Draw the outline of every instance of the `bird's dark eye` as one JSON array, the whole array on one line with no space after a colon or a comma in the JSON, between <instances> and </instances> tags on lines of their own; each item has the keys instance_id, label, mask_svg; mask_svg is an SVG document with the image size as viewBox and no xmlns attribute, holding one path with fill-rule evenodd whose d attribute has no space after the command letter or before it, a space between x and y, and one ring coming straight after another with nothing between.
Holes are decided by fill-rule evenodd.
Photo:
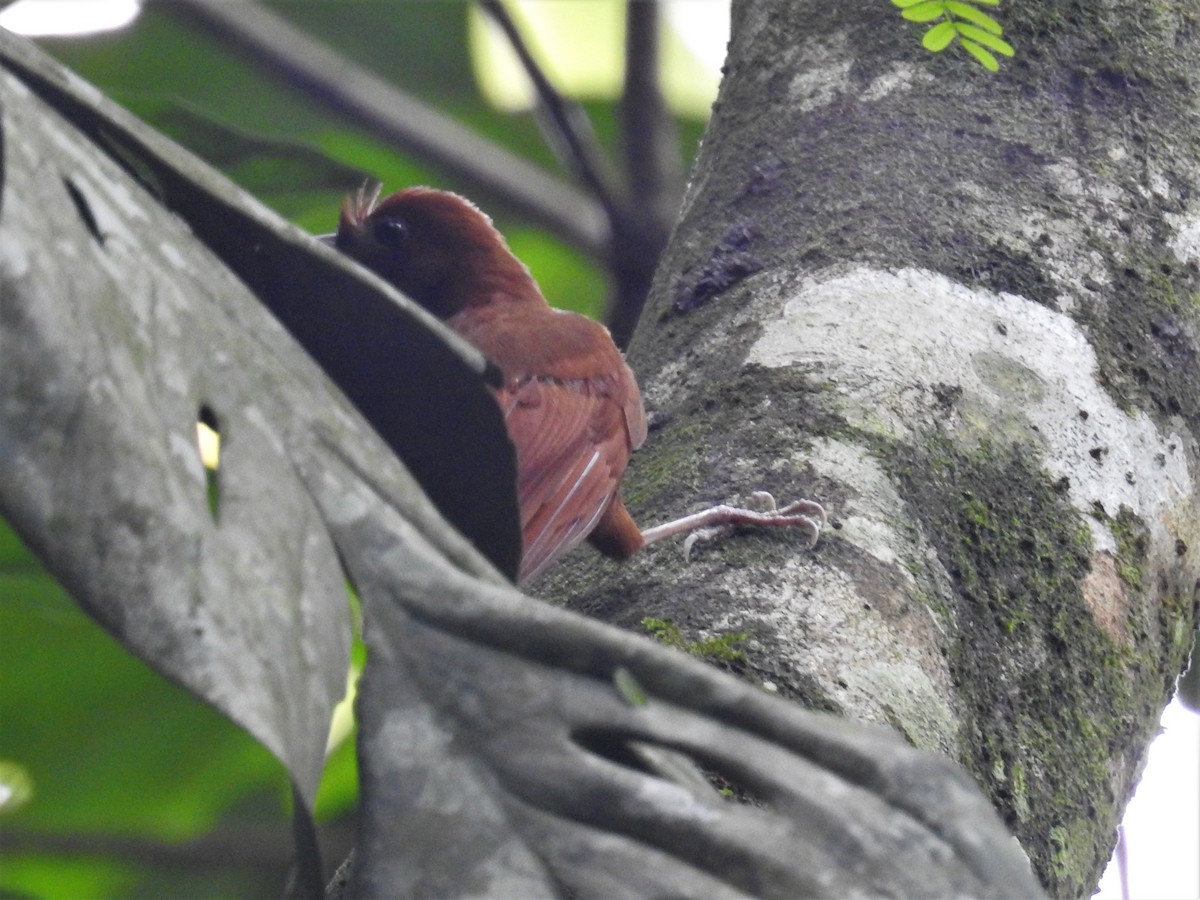
<instances>
[{"instance_id":1,"label":"bird's dark eye","mask_svg":"<svg viewBox=\"0 0 1200 900\"><path fill-rule=\"evenodd\" d=\"M395 248L401 246L407 239L409 232L407 224L397 219L380 219L373 224L372 233L376 242L382 245Z\"/></svg>"}]
</instances>

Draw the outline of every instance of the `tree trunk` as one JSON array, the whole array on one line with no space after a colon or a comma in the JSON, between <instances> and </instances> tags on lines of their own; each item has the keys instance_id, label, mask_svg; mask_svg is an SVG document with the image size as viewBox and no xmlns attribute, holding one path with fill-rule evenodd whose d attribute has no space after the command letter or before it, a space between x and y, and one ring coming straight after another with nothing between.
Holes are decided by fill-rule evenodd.
<instances>
[{"instance_id":1,"label":"tree trunk","mask_svg":"<svg viewBox=\"0 0 1200 900\"><path fill-rule=\"evenodd\" d=\"M646 396L652 431L625 484L628 503L643 525L762 488L784 502L803 495L826 503L833 525L811 553L798 533L744 533L698 547L687 564L677 546L657 546L624 568L584 557L533 589L607 620L634 626L649 615L676 623L686 644L747 631L735 670L809 706L892 725L918 746L938 749L965 764L1006 818L1053 895L1081 895L1092 890L1115 841L1115 829L1192 638L1200 593L1200 366L1197 361L1200 168L1195 135L1200 134L1200 3L1153 7L1049 1L1002 10L1017 58L991 77L957 48L929 55L892 6L736 2L727 71L678 224L629 354Z\"/></svg>"}]
</instances>

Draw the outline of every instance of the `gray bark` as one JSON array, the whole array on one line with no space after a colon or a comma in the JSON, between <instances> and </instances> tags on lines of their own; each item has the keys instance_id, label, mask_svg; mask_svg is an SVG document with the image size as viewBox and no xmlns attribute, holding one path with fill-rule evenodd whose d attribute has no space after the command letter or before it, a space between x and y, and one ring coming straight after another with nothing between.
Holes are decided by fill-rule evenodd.
<instances>
[{"instance_id":1,"label":"gray bark","mask_svg":"<svg viewBox=\"0 0 1200 900\"><path fill-rule=\"evenodd\" d=\"M629 355L647 396L652 432L626 480L626 500L643 525L762 487L784 502L802 495L826 503L835 523L814 552L782 533L740 534L683 559L677 548L656 547L623 569L584 558L532 589L612 622L636 627L644 616L672 619L690 641L748 631L741 673L811 707L893 726L910 741L964 762L1016 833L1052 894L1089 893L1114 845L1116 826L1192 638L1200 599L1200 359L1200 278L1200 32L1196 2L1143 6L1044 2L1002 8L1001 16L1019 57L989 77L962 53L927 54L889 6L744 1L735 3L727 71L678 224Z\"/></svg>"}]
</instances>

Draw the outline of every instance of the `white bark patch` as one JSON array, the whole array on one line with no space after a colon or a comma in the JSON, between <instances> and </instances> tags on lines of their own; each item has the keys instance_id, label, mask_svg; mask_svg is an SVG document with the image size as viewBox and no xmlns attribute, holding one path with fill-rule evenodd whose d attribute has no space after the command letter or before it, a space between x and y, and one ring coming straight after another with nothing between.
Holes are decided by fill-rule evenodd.
<instances>
[{"instance_id":1,"label":"white bark patch","mask_svg":"<svg viewBox=\"0 0 1200 900\"><path fill-rule=\"evenodd\" d=\"M1171 249L1180 261L1186 263L1200 263L1200 216L1183 216L1171 214L1165 214L1164 219L1175 231L1175 236L1170 243Z\"/></svg>"},{"instance_id":2,"label":"white bark patch","mask_svg":"<svg viewBox=\"0 0 1200 900\"><path fill-rule=\"evenodd\" d=\"M925 69L919 69L907 63L900 63L893 66L881 75L875 78L863 93L861 99L865 101L877 101L896 91L906 91L910 89L916 84L929 83L935 80L933 75Z\"/></svg>"},{"instance_id":3,"label":"white bark patch","mask_svg":"<svg viewBox=\"0 0 1200 900\"><path fill-rule=\"evenodd\" d=\"M788 462L797 467L805 462L831 481L845 480L847 472L853 472L854 493L834 511L840 526L837 535L866 551L894 575L889 587L874 590L863 584L852 584L845 572L824 570L813 556L801 557L778 574L784 583L769 593L739 584L736 577L727 578L725 587L735 596L745 593L745 602L734 604L737 610L757 610L750 616L767 622L771 633L791 636L780 643L796 656L795 665L814 674L831 697L863 718L900 727L915 745L953 755L959 752L956 717L944 698L954 695L944 656L935 650L945 642L945 630L919 597L921 588L913 574L936 556L909 522L904 503L880 465L859 446L822 438ZM718 632L744 629L748 616L739 611L716 625Z\"/></svg>"},{"instance_id":4,"label":"white bark patch","mask_svg":"<svg viewBox=\"0 0 1200 900\"><path fill-rule=\"evenodd\" d=\"M1035 247L1038 261L1056 289L1055 302L1062 311L1069 311L1082 302L1095 302L1094 286L1105 286L1111 281L1106 260L1093 246L1098 236L1119 246L1127 240L1117 224L1125 215L1129 200L1116 185L1095 180L1070 162L1045 166L1044 174L1054 186L1054 192L1070 204L1070 208L1098 208L1107 214L1090 221L1089 231L1076 216L1054 214L1032 206L1014 206L992 189L964 179L955 185L959 192L989 209L989 232L991 239L1017 256L1023 256Z\"/></svg>"},{"instance_id":5,"label":"white bark patch","mask_svg":"<svg viewBox=\"0 0 1200 900\"><path fill-rule=\"evenodd\" d=\"M713 575L730 599L727 613L715 620L706 633L711 637L742 631L773 635L771 655L816 678L827 695L862 720L899 728L914 745L954 756L960 754L957 716L945 699L955 695L943 652L947 632L922 599L922 587L913 573L924 570L937 556L911 523L904 502L880 465L861 446L822 438L778 462L779 467L795 471L807 465L829 481L845 481L849 472L855 491L837 507L838 536L865 550L878 564L853 572L821 565L819 545L815 555L803 553L749 583L737 568ZM734 479L749 484L754 474L749 464L744 472L735 472ZM764 690L779 690L773 683L764 683Z\"/></svg>"},{"instance_id":6,"label":"white bark patch","mask_svg":"<svg viewBox=\"0 0 1200 900\"><path fill-rule=\"evenodd\" d=\"M843 480L846 472L854 472L855 494L836 509L840 537L851 542L885 565L901 564L899 570L909 584L915 586L915 580L897 553L898 548L910 546L911 539L898 533L907 517L903 501L877 460L869 456L863 447L821 438L803 453L796 453L793 463L797 467L805 463L812 466L818 474L833 481Z\"/></svg>"},{"instance_id":7,"label":"white bark patch","mask_svg":"<svg viewBox=\"0 0 1200 900\"><path fill-rule=\"evenodd\" d=\"M1160 431L1144 412L1124 413L1099 384L1097 359L1080 328L1067 316L1017 296L970 289L937 274L918 270L885 271L859 268L826 280L807 279L786 302L777 321L764 323L763 337L752 347L746 362L772 367L797 365L811 368L834 386L841 412L852 425L897 439L910 437L912 426L940 420L968 442L1025 440L1041 448L1046 469L1052 478L1068 477L1070 499L1091 525L1098 549L1113 551L1117 546L1108 528L1090 515L1097 502L1112 516L1124 505L1147 522L1155 546L1168 544L1164 521L1195 490L1181 434Z\"/></svg>"},{"instance_id":8,"label":"white bark patch","mask_svg":"<svg viewBox=\"0 0 1200 900\"><path fill-rule=\"evenodd\" d=\"M801 47L799 54L801 63L790 68L798 73L790 82L788 92L793 103L800 112L806 112L830 104L843 95L851 92L850 68L855 59L848 51L845 35L837 32L830 40L810 40Z\"/></svg>"},{"instance_id":9,"label":"white bark patch","mask_svg":"<svg viewBox=\"0 0 1200 900\"><path fill-rule=\"evenodd\" d=\"M810 673L833 700L851 710L859 720L898 727L914 745L952 755L959 753L957 717L944 698L954 696L944 658L934 650L939 644L938 636L918 635L936 628L932 615L921 603L900 596L891 610L878 609L868 603L848 573L815 565L810 558L798 557L775 570L771 589L748 583L735 571L718 576L721 589L733 599L730 613L712 625L715 633L757 628L779 638L771 651L796 669Z\"/></svg>"}]
</instances>

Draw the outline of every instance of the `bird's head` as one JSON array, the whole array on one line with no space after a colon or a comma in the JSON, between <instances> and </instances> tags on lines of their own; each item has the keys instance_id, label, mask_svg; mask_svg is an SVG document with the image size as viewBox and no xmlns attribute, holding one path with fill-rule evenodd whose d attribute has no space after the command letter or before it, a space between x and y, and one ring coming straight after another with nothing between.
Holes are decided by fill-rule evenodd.
<instances>
[{"instance_id":1,"label":"bird's head","mask_svg":"<svg viewBox=\"0 0 1200 900\"><path fill-rule=\"evenodd\" d=\"M372 190L361 189L344 201L334 242L337 248L378 274L435 315L445 320L471 305L487 303L504 296L519 299L530 292L541 297L528 271L512 253L488 217L470 202L455 194L424 187L407 188L378 201L379 185Z\"/></svg>"}]
</instances>

